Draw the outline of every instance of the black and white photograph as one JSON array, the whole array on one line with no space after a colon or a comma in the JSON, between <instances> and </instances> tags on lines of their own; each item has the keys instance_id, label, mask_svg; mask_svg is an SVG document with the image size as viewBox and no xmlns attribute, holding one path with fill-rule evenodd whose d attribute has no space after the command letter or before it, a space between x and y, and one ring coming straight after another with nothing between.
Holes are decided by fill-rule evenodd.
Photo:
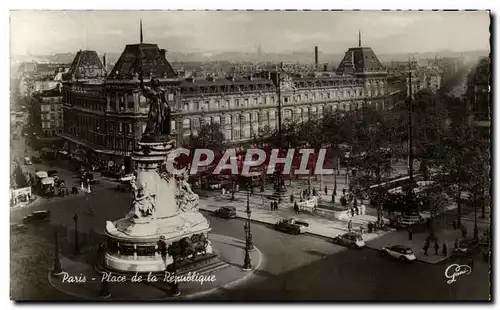
<instances>
[{"instance_id":1,"label":"black and white photograph","mask_svg":"<svg viewBox=\"0 0 500 310\"><path fill-rule=\"evenodd\" d=\"M484 10L95 10L10 10L9 127L10 299L14 301L81 301L230 302L429 302L492 302L492 179L492 11Z\"/></svg>"}]
</instances>

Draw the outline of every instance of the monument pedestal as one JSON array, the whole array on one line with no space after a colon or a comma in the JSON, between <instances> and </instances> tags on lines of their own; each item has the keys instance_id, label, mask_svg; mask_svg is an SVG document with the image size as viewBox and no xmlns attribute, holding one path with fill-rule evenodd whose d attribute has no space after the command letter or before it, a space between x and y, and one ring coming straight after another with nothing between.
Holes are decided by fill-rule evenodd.
<instances>
[{"instance_id":1,"label":"monument pedestal","mask_svg":"<svg viewBox=\"0 0 500 310\"><path fill-rule=\"evenodd\" d=\"M198 196L192 192L186 180L178 180L161 167L170 152L176 147L174 141L153 141L153 138L139 141L139 148L134 151L132 159L137 163L137 179L133 181L134 195L134 201L130 210L125 217L114 222L107 221L105 231L108 238L103 264L99 269L112 271L123 274L147 273L164 272L173 261L170 255L173 250L180 259L189 259L206 255L212 257L212 247L207 235L211 229L208 221L198 210ZM166 245L167 249L162 249L162 244Z\"/></svg>"}]
</instances>

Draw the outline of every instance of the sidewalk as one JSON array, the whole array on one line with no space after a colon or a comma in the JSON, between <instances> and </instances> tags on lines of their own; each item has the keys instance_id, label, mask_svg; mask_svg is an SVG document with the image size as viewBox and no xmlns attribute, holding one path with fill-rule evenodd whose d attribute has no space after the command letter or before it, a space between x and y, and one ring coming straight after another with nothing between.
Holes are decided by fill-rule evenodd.
<instances>
[{"instance_id":1,"label":"sidewalk","mask_svg":"<svg viewBox=\"0 0 500 310\"><path fill-rule=\"evenodd\" d=\"M309 234L329 238L333 238L340 234L348 232L347 221L333 220L320 217L315 215L302 213L298 215L295 214L292 203L282 203L277 211L270 211L270 200L265 199L263 205L261 195L254 194L250 199L251 218L255 221L267 224L274 224L281 219L286 218L292 218L310 223ZM247 218L246 209L246 194L241 192L235 194L236 201L231 201L230 196L218 196L207 199L200 199L199 206L201 210L212 212L223 206L232 206L236 208L237 216L241 218ZM352 218L353 230L357 232L362 224L366 232L368 223L376 221L376 216L368 215L359 215ZM374 233L364 233L363 236L366 242L389 232L379 231Z\"/></svg>"},{"instance_id":2,"label":"sidewalk","mask_svg":"<svg viewBox=\"0 0 500 310\"><path fill-rule=\"evenodd\" d=\"M417 233L413 233L412 240L409 240L408 231L404 230L392 232L376 239L373 239L366 243L367 247L379 250L385 246L395 245L399 244L411 247L415 254L418 260L428 263L436 264L445 260L451 257L455 240L462 238L460 229L454 230L450 228L446 228L437 231L436 236L438 239L438 247L439 245L438 255L435 254L434 243L431 243L428 252L428 256L424 255L423 247L426 239L429 235L428 231ZM472 237L473 234L474 222L465 220L467 215L462 220L462 224L467 228L468 236ZM485 221L480 224L478 220L479 235L484 231L489 224ZM445 242L447 246L447 254L445 257L442 253L442 247Z\"/></svg>"}]
</instances>

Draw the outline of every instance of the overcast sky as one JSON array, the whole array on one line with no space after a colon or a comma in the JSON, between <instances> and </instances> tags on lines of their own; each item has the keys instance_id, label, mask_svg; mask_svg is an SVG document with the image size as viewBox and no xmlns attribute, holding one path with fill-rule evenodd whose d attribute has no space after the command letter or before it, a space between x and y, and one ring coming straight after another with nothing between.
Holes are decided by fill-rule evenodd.
<instances>
[{"instance_id":1,"label":"overcast sky","mask_svg":"<svg viewBox=\"0 0 500 310\"><path fill-rule=\"evenodd\" d=\"M350 47L358 45L358 30L362 30L362 46L370 46L379 54L390 53L483 50L489 50L489 12L416 12L395 12L367 11L333 12L311 11L307 12L223 11L11 11L11 50L13 54L47 54L76 51L80 49L91 49L100 52L122 52L126 44L139 43L139 19L143 19L144 43L157 43L162 48L178 52L204 52L208 53L228 51L245 52L256 52L260 44L262 52L311 51L316 44L323 53L343 53Z\"/></svg>"}]
</instances>

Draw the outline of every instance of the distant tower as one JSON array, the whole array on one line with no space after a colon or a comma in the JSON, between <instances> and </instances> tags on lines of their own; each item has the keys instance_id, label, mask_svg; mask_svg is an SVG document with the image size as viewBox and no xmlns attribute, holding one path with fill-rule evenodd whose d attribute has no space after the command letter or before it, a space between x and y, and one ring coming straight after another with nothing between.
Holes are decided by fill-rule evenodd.
<instances>
[{"instance_id":1,"label":"distant tower","mask_svg":"<svg viewBox=\"0 0 500 310\"><path fill-rule=\"evenodd\" d=\"M315 69L318 70L318 46L315 46Z\"/></svg>"},{"instance_id":2,"label":"distant tower","mask_svg":"<svg viewBox=\"0 0 500 310\"><path fill-rule=\"evenodd\" d=\"M143 30L142 19L140 19L140 43L143 43Z\"/></svg>"},{"instance_id":3,"label":"distant tower","mask_svg":"<svg viewBox=\"0 0 500 310\"><path fill-rule=\"evenodd\" d=\"M361 32L359 29L358 34L358 46L361 47L362 47L361 40Z\"/></svg>"}]
</instances>

